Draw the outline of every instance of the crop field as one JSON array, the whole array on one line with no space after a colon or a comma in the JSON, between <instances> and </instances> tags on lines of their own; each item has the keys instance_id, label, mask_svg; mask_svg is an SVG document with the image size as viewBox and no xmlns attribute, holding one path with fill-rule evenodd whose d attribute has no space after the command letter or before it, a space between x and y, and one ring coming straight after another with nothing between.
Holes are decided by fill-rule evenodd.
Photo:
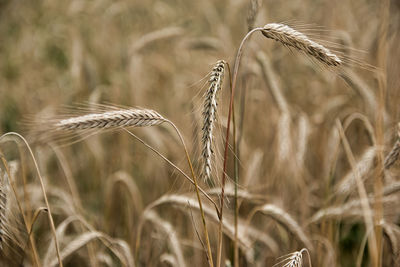
<instances>
[{"instance_id":1,"label":"crop field","mask_svg":"<svg viewBox=\"0 0 400 267\"><path fill-rule=\"evenodd\" d=\"M400 266L400 2L395 0L304 0L300 1L248 0L195 1L173 0L58 0L0 0L0 267L107 266L132 266L291 267L326 266L361 267Z\"/></svg>"}]
</instances>

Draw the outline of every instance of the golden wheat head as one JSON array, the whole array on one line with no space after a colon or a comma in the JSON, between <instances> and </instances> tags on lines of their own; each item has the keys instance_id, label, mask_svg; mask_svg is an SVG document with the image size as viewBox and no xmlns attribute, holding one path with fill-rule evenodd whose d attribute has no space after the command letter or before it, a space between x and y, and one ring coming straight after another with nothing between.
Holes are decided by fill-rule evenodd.
<instances>
[{"instance_id":1,"label":"golden wheat head","mask_svg":"<svg viewBox=\"0 0 400 267\"><path fill-rule=\"evenodd\" d=\"M154 110L146 109L121 109L119 110L107 111L107 112L91 114L65 119L59 121L54 125L56 130L76 130L95 129L93 128L101 129L105 129L121 127L141 127L159 125L167 120L164 118Z\"/></svg>"},{"instance_id":2,"label":"golden wheat head","mask_svg":"<svg viewBox=\"0 0 400 267\"><path fill-rule=\"evenodd\" d=\"M328 49L325 47L315 42L310 39L304 34L286 25L278 23L271 23L265 25L262 32L265 37L281 42L283 45L295 48L311 56L321 62L329 66L338 66L342 64L342 60Z\"/></svg>"},{"instance_id":3,"label":"golden wheat head","mask_svg":"<svg viewBox=\"0 0 400 267\"><path fill-rule=\"evenodd\" d=\"M213 142L213 134L214 124L216 119L217 107L217 93L221 90L224 75L225 67L225 62L221 60L217 62L212 71L211 76L209 81L210 85L205 98L203 110L203 116L202 141L203 149L202 147L203 169L203 177L205 181L211 181L212 156L213 152L212 148Z\"/></svg>"}]
</instances>

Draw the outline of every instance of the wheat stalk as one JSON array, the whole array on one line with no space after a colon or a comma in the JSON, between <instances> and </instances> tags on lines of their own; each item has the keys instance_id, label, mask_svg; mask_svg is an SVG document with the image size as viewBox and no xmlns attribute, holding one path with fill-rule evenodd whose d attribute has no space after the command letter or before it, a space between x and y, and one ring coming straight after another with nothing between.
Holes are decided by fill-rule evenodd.
<instances>
[{"instance_id":1,"label":"wheat stalk","mask_svg":"<svg viewBox=\"0 0 400 267\"><path fill-rule=\"evenodd\" d=\"M121 109L103 112L104 113L97 113L80 116L61 120L55 123L55 130L75 130L98 129L106 129L120 127L141 127L158 125L162 123L168 121L154 110L146 109L137 109L132 108L128 109Z\"/></svg>"},{"instance_id":2,"label":"wheat stalk","mask_svg":"<svg viewBox=\"0 0 400 267\"><path fill-rule=\"evenodd\" d=\"M254 251L252 247L252 244L256 239L264 244L274 253L276 253L278 249L276 242L269 236L263 232L258 230L253 227L248 225L243 220L239 220L238 244L240 248L245 255L247 260L250 262L254 259ZM148 211L158 206L164 205L169 206L174 206L180 208L189 208L185 211L201 211L197 201L189 196L173 194L174 195L165 195L148 205L141 218L138 229L137 247L140 247L141 232L144 225L145 215ZM222 229L227 236L232 240L234 239L234 226L232 222L232 218L228 216L223 222L223 227ZM213 208L207 204L203 206L205 216L212 222L219 223L219 219Z\"/></svg>"},{"instance_id":3,"label":"wheat stalk","mask_svg":"<svg viewBox=\"0 0 400 267\"><path fill-rule=\"evenodd\" d=\"M301 33L286 25L278 23L272 23L266 24L263 28L262 33L265 37L281 42L283 45L295 48L315 58L321 62L329 66L338 66L342 64L342 60L328 49L321 45L315 42L308 38L305 34Z\"/></svg>"},{"instance_id":4,"label":"wheat stalk","mask_svg":"<svg viewBox=\"0 0 400 267\"><path fill-rule=\"evenodd\" d=\"M212 148L213 142L213 134L214 124L216 119L217 107L217 93L221 90L224 75L225 67L225 62L220 59L215 65L212 70L210 80L209 79L210 85L205 98L203 110L203 122L202 133L203 131L202 141L203 149L202 147L203 169L203 177L205 181L211 181L212 156L213 152Z\"/></svg>"}]
</instances>

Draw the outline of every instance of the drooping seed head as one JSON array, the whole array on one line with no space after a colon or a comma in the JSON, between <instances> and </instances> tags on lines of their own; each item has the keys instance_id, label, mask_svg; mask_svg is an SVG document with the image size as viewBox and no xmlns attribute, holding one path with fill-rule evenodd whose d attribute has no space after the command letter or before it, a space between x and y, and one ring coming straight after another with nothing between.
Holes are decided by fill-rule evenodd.
<instances>
[{"instance_id":1,"label":"drooping seed head","mask_svg":"<svg viewBox=\"0 0 400 267\"><path fill-rule=\"evenodd\" d=\"M15 161L5 162L6 170L3 171L0 167L0 254L6 253L7 257L11 258L18 255L21 252L20 249L24 239L25 238L24 233L18 226L21 222L20 220L19 214L15 212L15 198L11 190L10 181L10 177L13 177L16 173L18 169L18 163ZM13 249L12 253L8 250L7 247Z\"/></svg>"},{"instance_id":2,"label":"drooping seed head","mask_svg":"<svg viewBox=\"0 0 400 267\"><path fill-rule=\"evenodd\" d=\"M342 64L342 60L328 49L321 45L315 42L310 39L304 34L286 25L277 23L266 24L263 28L262 33L265 37L281 42L283 45L295 48L315 58L321 62L329 66L338 66Z\"/></svg>"},{"instance_id":3,"label":"drooping seed head","mask_svg":"<svg viewBox=\"0 0 400 267\"><path fill-rule=\"evenodd\" d=\"M225 68L225 62L220 59L213 68L209 81L210 85L206 95L203 110L203 126L202 130L203 134L202 138L203 150L202 148L203 168L203 177L205 181L211 181L211 177L212 157L213 152L212 148L213 142L213 134L214 124L216 119L217 107L217 94L221 88L223 80Z\"/></svg>"},{"instance_id":4,"label":"drooping seed head","mask_svg":"<svg viewBox=\"0 0 400 267\"><path fill-rule=\"evenodd\" d=\"M70 130L101 129L105 129L123 127L143 127L148 126L159 125L167 120L164 118L154 110L144 109L121 109L119 110L114 110L101 113L88 114L86 115L64 119L59 121L54 125L57 130Z\"/></svg>"},{"instance_id":5,"label":"drooping seed head","mask_svg":"<svg viewBox=\"0 0 400 267\"><path fill-rule=\"evenodd\" d=\"M386 157L384 161L384 167L385 169L389 169L399 158L400 154L400 122L398 125L397 140L394 145L392 149Z\"/></svg>"},{"instance_id":6,"label":"drooping seed head","mask_svg":"<svg viewBox=\"0 0 400 267\"><path fill-rule=\"evenodd\" d=\"M303 253L307 253L306 254L308 257L309 263L311 266L311 262L309 253L307 249L305 248L304 248L299 251L298 251L291 253L285 257L282 261L274 265L274 266L291 267L302 267L303 265Z\"/></svg>"},{"instance_id":7,"label":"drooping seed head","mask_svg":"<svg viewBox=\"0 0 400 267\"><path fill-rule=\"evenodd\" d=\"M4 172L4 174L0 173L0 250L4 249L3 248L3 244L7 235L7 217L6 213L7 205L8 189L7 180L7 176Z\"/></svg>"}]
</instances>

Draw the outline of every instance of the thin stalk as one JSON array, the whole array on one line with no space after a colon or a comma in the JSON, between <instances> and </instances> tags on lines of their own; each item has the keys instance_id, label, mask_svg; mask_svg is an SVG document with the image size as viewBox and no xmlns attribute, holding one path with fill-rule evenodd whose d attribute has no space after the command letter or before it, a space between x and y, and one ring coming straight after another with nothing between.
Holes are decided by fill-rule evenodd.
<instances>
[{"instance_id":1,"label":"thin stalk","mask_svg":"<svg viewBox=\"0 0 400 267\"><path fill-rule=\"evenodd\" d=\"M221 204L220 211L221 215L219 218L218 242L217 266L220 266L221 261L222 257L222 251L223 227L222 206L223 208L224 188L225 185L224 182L221 188ZM234 152L236 155L236 128L234 112L234 103L232 107L233 109L233 121L234 147ZM230 89L231 95L232 93L232 81L231 70L229 64L226 63L229 75ZM236 170L236 156L235 159L235 206L236 208L237 200L237 191ZM234 246L236 249L237 245L237 218L235 213L235 233Z\"/></svg>"},{"instance_id":2,"label":"thin stalk","mask_svg":"<svg viewBox=\"0 0 400 267\"><path fill-rule=\"evenodd\" d=\"M213 267L213 261L210 242L204 213L198 186L197 181L192 164L190 158L186 145L182 136L175 124L170 121L168 121L175 130L177 133L184 148L187 160L188 163L190 168L193 180L196 192L197 199L199 204L200 214L201 212L202 221L204 229L204 233L206 241L207 250L208 256L208 261L210 266Z\"/></svg>"},{"instance_id":3,"label":"thin stalk","mask_svg":"<svg viewBox=\"0 0 400 267\"><path fill-rule=\"evenodd\" d=\"M45 207L41 207L37 209L33 215L32 220L32 222L30 224L30 229L28 235L29 238L25 244L24 251L25 251L26 246L27 246L30 239L31 239L33 227L42 211L47 212L47 208ZM20 266L23 266L23 257L22 257L20 262Z\"/></svg>"},{"instance_id":4,"label":"thin stalk","mask_svg":"<svg viewBox=\"0 0 400 267\"><path fill-rule=\"evenodd\" d=\"M67 161L64 155L59 148L58 148L53 144L49 144L50 147L54 152L58 160L61 169L64 174L65 180L69 188L75 207L76 208L80 211L82 211L83 210L81 202L76 184L73 178L73 176L69 168L66 163Z\"/></svg>"},{"instance_id":5,"label":"thin stalk","mask_svg":"<svg viewBox=\"0 0 400 267\"><path fill-rule=\"evenodd\" d=\"M235 107L234 102L232 107L233 131L233 139L234 161L234 182L235 180L234 187L234 267L238 267L239 265L239 258L238 235L238 219L239 213L238 198L238 194L239 172L238 167L239 153L237 139L236 134L237 136L236 130ZM230 85L231 95L232 93L232 87L231 72L228 64L228 71L230 79Z\"/></svg>"},{"instance_id":6,"label":"thin stalk","mask_svg":"<svg viewBox=\"0 0 400 267\"><path fill-rule=\"evenodd\" d=\"M24 137L17 133L13 132L9 132L1 136L0 139L1 139L8 136L16 136L21 139L28 149L29 152L35 166L36 171L40 182L42 192L46 207L48 210L48 218L50 223L51 229L52 234L55 242L55 244L59 266L61 267L63 266L60 254L59 246L57 238L56 233L55 227L47 197L46 192L44 185L43 180L40 173L39 168L34 156L33 152Z\"/></svg>"},{"instance_id":7,"label":"thin stalk","mask_svg":"<svg viewBox=\"0 0 400 267\"><path fill-rule=\"evenodd\" d=\"M61 170L63 171L66 182L70 190L73 201L75 207L78 211L82 211L83 210L78 191L77 187L72 174L69 167L67 165L67 161L64 155L61 150L54 145L55 144L50 143L49 145L50 147L54 152L57 158L60 165ZM95 250L95 243L91 242L87 244L87 247L89 258L90 265L95 267L98 266L96 259ZM81 224L80 227L83 233L84 229Z\"/></svg>"},{"instance_id":8,"label":"thin stalk","mask_svg":"<svg viewBox=\"0 0 400 267\"><path fill-rule=\"evenodd\" d=\"M226 171L227 167L228 149L229 141L230 123L232 115L234 96L236 84L240 61L245 43L254 32L263 30L263 28L255 28L246 34L241 43L239 47L235 61L233 74L232 79L232 84L231 95L228 114L227 122L226 139L225 137L224 159L222 176L221 197L221 201L220 205L219 218L222 223L223 210L224 202L224 189L226 182ZM219 267L221 262L221 256L218 252L219 257L217 259L217 267ZM219 240L218 251L222 251L222 240Z\"/></svg>"},{"instance_id":9,"label":"thin stalk","mask_svg":"<svg viewBox=\"0 0 400 267\"><path fill-rule=\"evenodd\" d=\"M387 57L388 45L387 36L389 21L388 23L390 1L386 0L381 2L380 7L380 14L382 18L378 31L379 37L377 38L378 42L377 55L378 66L381 70L378 74L378 86L379 90L378 99L378 110L376 120L376 127L377 145L383 148L384 142L384 125L385 101L387 90ZM376 239L377 259L372 258L373 262L373 266L382 267L382 253L383 235L381 223L383 219L383 206L382 202L383 190L383 172L377 171L374 178L375 211L374 222L374 228ZM383 165L384 159L382 151L378 151L377 155L378 163L378 168L380 171L385 166Z\"/></svg>"},{"instance_id":10,"label":"thin stalk","mask_svg":"<svg viewBox=\"0 0 400 267\"><path fill-rule=\"evenodd\" d=\"M39 207L35 212L32 219L32 224L31 222L29 234L30 236L32 233L33 227L38 217L41 213L42 211L46 212L48 211L46 207Z\"/></svg>"},{"instance_id":11,"label":"thin stalk","mask_svg":"<svg viewBox=\"0 0 400 267\"><path fill-rule=\"evenodd\" d=\"M344 150L350 165L353 171L357 185L358 192L364 219L366 227L366 232L368 235L368 246L371 260L373 265L372 266L376 267L378 263L378 245L375 232L370 230L374 228L374 216L371 209L370 205L368 201L368 196L358 170L356 167L356 161L352 152L349 144L344 132L342 125L338 119L336 122L339 132ZM371 234L368 233L371 232Z\"/></svg>"},{"instance_id":12,"label":"thin stalk","mask_svg":"<svg viewBox=\"0 0 400 267\"><path fill-rule=\"evenodd\" d=\"M218 207L214 200L200 187L199 187L197 183L196 176L194 175L194 171L183 139L179 131L175 125L171 121L166 121L172 125L177 132L180 139L183 144L185 151L192 173L194 179L193 180L185 173L178 167L158 151L144 141L133 133L128 130L123 128L126 132L155 153L172 166L185 177L188 181L194 185L196 189L196 193L199 203L206 239L206 244L208 241L207 248L207 254L209 265L213 267L212 255L211 248L208 236L208 231L206 226L204 213L199 192L201 192L214 206L216 210L217 214L219 214Z\"/></svg>"},{"instance_id":13,"label":"thin stalk","mask_svg":"<svg viewBox=\"0 0 400 267\"><path fill-rule=\"evenodd\" d=\"M22 154L22 148L18 146L18 150L20 158L21 164L21 175L23 184L24 200L25 207L27 216L26 214L27 223L29 224L31 223L30 221L32 216L31 211L32 210L31 207L30 201L28 196L27 185L27 178L25 166L25 156L23 152Z\"/></svg>"},{"instance_id":14,"label":"thin stalk","mask_svg":"<svg viewBox=\"0 0 400 267\"><path fill-rule=\"evenodd\" d=\"M243 135L243 130L245 111L246 91L247 91L245 86L242 91L241 97L239 121L236 145L235 170L236 171L235 178L235 212L234 217L235 235L234 258L234 267L239 267L239 247L237 246L238 234L238 226L239 210L241 205L241 201L239 201L237 195L239 176L240 175L239 170L239 166L238 161L240 157L240 147ZM233 116L234 122L236 117Z\"/></svg>"},{"instance_id":15,"label":"thin stalk","mask_svg":"<svg viewBox=\"0 0 400 267\"><path fill-rule=\"evenodd\" d=\"M180 173L193 185L194 185L194 181L184 172L177 166L169 160L163 155L158 151L148 144L143 140L134 134L130 131L124 128L122 129L141 143L152 151L160 157L175 169ZM199 190L213 205L217 212L218 213L219 212L218 207L218 206L214 200L199 186L198 185Z\"/></svg>"},{"instance_id":16,"label":"thin stalk","mask_svg":"<svg viewBox=\"0 0 400 267\"><path fill-rule=\"evenodd\" d=\"M10 180L10 185L12 189L15 196L18 208L23 220L27 233L31 232L30 231L30 228L25 214L23 211L14 183L13 179L9 170L7 162L3 154L0 151L0 157L5 168L5 170ZM32 249L32 256L34 263L34 265L39 267L41 266L37 252L33 237L32 235L29 235L29 242Z\"/></svg>"}]
</instances>

